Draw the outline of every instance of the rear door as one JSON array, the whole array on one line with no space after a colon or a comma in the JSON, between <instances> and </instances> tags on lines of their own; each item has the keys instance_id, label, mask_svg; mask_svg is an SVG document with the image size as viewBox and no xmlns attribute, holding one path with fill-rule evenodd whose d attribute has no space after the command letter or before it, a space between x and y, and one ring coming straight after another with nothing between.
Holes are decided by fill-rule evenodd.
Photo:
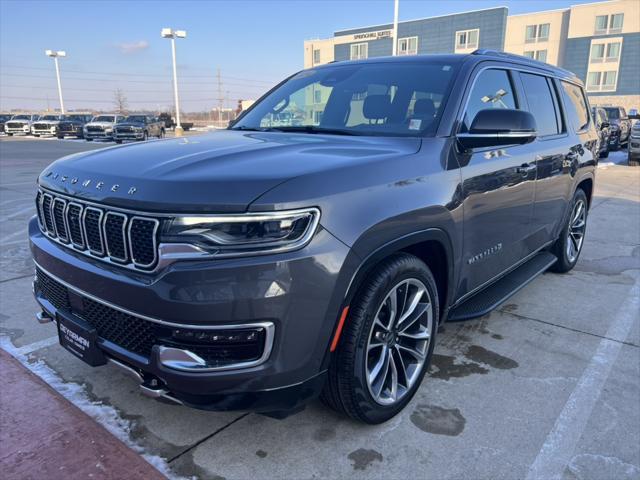
<instances>
[{"instance_id":1,"label":"rear door","mask_svg":"<svg viewBox=\"0 0 640 480\"><path fill-rule=\"evenodd\" d=\"M463 256L460 274L461 280L458 297L464 296L501 274L530 253L528 242L533 230L531 222L533 212L536 171L535 160L535 149L529 144L497 147L479 148L466 151L458 156L461 169L464 219L463 238ZM497 66L476 70L461 121L460 132L466 132L477 112L484 109L501 108L519 109L527 108L514 87L513 71Z\"/></svg>"},{"instance_id":2,"label":"rear door","mask_svg":"<svg viewBox=\"0 0 640 480\"><path fill-rule=\"evenodd\" d=\"M526 102L526 107L536 120L537 130L537 137L533 144L536 150L535 157L537 176L535 191L535 203L532 222L533 234L529 240L529 249L537 249L555 238L557 229L563 218L565 206L572 193L572 187L577 165L577 152L573 151L574 144L571 140L572 134L567 131L561 107L559 86L554 79L537 73L520 71L518 75Z\"/></svg>"}]
</instances>

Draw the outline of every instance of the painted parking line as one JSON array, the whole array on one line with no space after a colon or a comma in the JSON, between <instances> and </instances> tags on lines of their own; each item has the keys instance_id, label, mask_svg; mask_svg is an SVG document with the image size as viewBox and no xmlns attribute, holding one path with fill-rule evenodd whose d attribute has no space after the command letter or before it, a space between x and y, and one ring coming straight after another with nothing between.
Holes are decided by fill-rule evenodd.
<instances>
[{"instance_id":1,"label":"painted parking line","mask_svg":"<svg viewBox=\"0 0 640 480\"><path fill-rule=\"evenodd\" d=\"M637 279L626 300L619 309L603 340L599 344L597 351L584 371L574 390L567 401L528 472L526 480L542 480L561 479L567 466L573 457L575 450L603 388L618 357L621 349L634 323L640 317L640 279Z\"/></svg>"},{"instance_id":2,"label":"painted parking line","mask_svg":"<svg viewBox=\"0 0 640 480\"><path fill-rule=\"evenodd\" d=\"M4 246L8 245L7 240L10 240L17 237L21 235L25 235L26 237L27 232L27 228L24 228L2 238L0 238L0 246Z\"/></svg>"},{"instance_id":3,"label":"painted parking line","mask_svg":"<svg viewBox=\"0 0 640 480\"><path fill-rule=\"evenodd\" d=\"M31 181L18 182L6 183L0 183L0 187L16 186L23 185L33 185L34 187L37 185L35 180L31 180Z\"/></svg>"},{"instance_id":4,"label":"painted parking line","mask_svg":"<svg viewBox=\"0 0 640 480\"><path fill-rule=\"evenodd\" d=\"M4 217L0 218L0 221L6 221L18 217L23 214L27 212L31 211L35 209L35 206L31 206L24 208Z\"/></svg>"},{"instance_id":5,"label":"painted parking line","mask_svg":"<svg viewBox=\"0 0 640 480\"><path fill-rule=\"evenodd\" d=\"M31 343L15 349L19 355L28 355L41 349L46 348L59 343L58 336L53 336L43 340Z\"/></svg>"}]
</instances>

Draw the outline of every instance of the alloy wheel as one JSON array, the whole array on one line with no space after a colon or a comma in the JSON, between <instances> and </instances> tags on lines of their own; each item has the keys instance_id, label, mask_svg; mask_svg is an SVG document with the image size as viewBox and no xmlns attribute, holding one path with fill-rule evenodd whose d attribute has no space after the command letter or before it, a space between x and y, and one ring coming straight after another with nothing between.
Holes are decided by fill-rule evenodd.
<instances>
[{"instance_id":1,"label":"alloy wheel","mask_svg":"<svg viewBox=\"0 0 640 480\"><path fill-rule=\"evenodd\" d=\"M426 360L430 342L433 320L433 307L429 293L425 285L419 279L411 278L397 283L386 296L378 308L370 332L366 348L366 378L369 391L375 401L382 405L392 405L402 398L413 386L420 376Z\"/></svg>"},{"instance_id":2,"label":"alloy wheel","mask_svg":"<svg viewBox=\"0 0 640 480\"><path fill-rule=\"evenodd\" d=\"M582 200L578 200L575 204L572 210L567 236L568 236L566 248L567 258L571 264L575 262L581 250L583 244L586 227L586 219L587 211L585 202Z\"/></svg>"}]
</instances>

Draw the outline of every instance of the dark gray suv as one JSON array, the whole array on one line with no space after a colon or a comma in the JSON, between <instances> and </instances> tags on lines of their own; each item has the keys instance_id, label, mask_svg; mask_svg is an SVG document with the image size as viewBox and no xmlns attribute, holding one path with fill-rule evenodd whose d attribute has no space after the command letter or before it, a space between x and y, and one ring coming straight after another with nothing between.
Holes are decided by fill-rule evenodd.
<instances>
[{"instance_id":1,"label":"dark gray suv","mask_svg":"<svg viewBox=\"0 0 640 480\"><path fill-rule=\"evenodd\" d=\"M146 394L203 409L239 409L279 415L296 410L318 395L333 408L367 423L381 423L399 412L411 400L428 369L440 323L482 316L547 268L564 273L576 265L583 243L597 160L598 139L582 84L573 74L523 57L481 50L469 55L415 56L337 63L299 72L272 89L227 130L203 136L108 148L67 157L52 164L38 177L37 216L30 223L31 248L36 265L35 295L42 308L39 321L56 321L62 346L94 367L111 361L133 374Z\"/></svg>"}]
</instances>

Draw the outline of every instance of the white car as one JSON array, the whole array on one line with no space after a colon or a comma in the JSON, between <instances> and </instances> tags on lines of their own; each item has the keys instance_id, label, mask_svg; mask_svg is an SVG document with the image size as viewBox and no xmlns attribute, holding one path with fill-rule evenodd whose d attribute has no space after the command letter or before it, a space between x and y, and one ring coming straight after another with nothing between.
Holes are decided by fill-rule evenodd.
<instances>
[{"instance_id":1,"label":"white car","mask_svg":"<svg viewBox=\"0 0 640 480\"><path fill-rule=\"evenodd\" d=\"M19 114L11 117L11 119L5 123L5 133L9 136L15 135L17 134L28 135L31 133L31 129L32 123L36 121L39 117L39 115L33 114Z\"/></svg>"},{"instance_id":2,"label":"white car","mask_svg":"<svg viewBox=\"0 0 640 480\"><path fill-rule=\"evenodd\" d=\"M94 117L92 119L89 123L85 124L83 130L83 136L87 141L91 141L95 139L106 139L111 140L113 137L113 129L116 123L124 119L125 115L111 114L102 114Z\"/></svg>"},{"instance_id":3,"label":"white car","mask_svg":"<svg viewBox=\"0 0 640 480\"><path fill-rule=\"evenodd\" d=\"M41 116L38 120L32 123L31 130L31 134L36 137L43 136L56 136L58 132L58 125L65 115L55 114L46 114Z\"/></svg>"}]
</instances>

